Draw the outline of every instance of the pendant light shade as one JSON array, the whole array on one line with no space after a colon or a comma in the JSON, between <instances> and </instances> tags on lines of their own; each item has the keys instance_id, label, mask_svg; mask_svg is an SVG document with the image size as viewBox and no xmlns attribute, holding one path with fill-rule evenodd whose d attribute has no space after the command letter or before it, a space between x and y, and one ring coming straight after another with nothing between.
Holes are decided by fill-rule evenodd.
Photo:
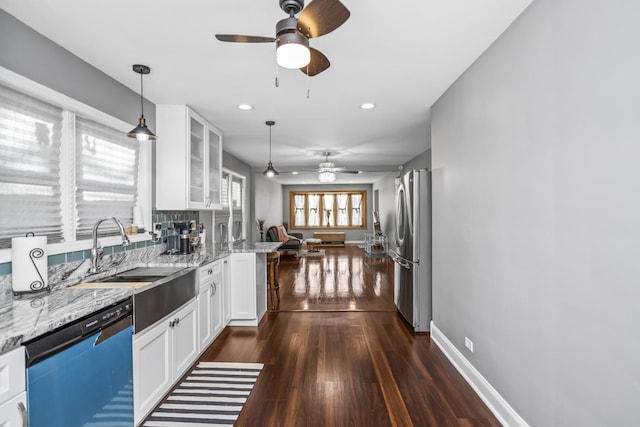
<instances>
[{"instance_id":1,"label":"pendant light shade","mask_svg":"<svg viewBox=\"0 0 640 427\"><path fill-rule=\"evenodd\" d=\"M279 175L279 174L273 167L271 160L271 127L276 124L275 123L274 121L266 121L265 124L270 127L269 128L269 159L267 167L263 172L263 176L271 177Z\"/></svg>"},{"instance_id":2,"label":"pendant light shade","mask_svg":"<svg viewBox=\"0 0 640 427\"><path fill-rule=\"evenodd\" d=\"M141 100L141 114L138 125L126 135L129 137L134 138L141 142L149 140L155 140L158 138L148 128L146 124L146 120L143 113L144 106L143 89L143 74L150 74L150 69L148 66L137 64L133 65L133 71L140 74L141 84L140 98Z\"/></svg>"}]
</instances>

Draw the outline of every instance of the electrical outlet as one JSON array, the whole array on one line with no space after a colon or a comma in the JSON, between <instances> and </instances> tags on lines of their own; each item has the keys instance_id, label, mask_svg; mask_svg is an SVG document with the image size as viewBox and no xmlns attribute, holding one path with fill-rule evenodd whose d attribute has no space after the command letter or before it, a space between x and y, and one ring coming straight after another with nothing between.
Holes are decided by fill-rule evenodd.
<instances>
[{"instance_id":1,"label":"electrical outlet","mask_svg":"<svg viewBox=\"0 0 640 427\"><path fill-rule=\"evenodd\" d=\"M465 346L469 351L473 353L473 341L472 341L467 337L465 337Z\"/></svg>"},{"instance_id":2,"label":"electrical outlet","mask_svg":"<svg viewBox=\"0 0 640 427\"><path fill-rule=\"evenodd\" d=\"M149 232L153 239L156 239L160 237L162 233L162 223L153 223L153 227L152 228Z\"/></svg>"}]
</instances>

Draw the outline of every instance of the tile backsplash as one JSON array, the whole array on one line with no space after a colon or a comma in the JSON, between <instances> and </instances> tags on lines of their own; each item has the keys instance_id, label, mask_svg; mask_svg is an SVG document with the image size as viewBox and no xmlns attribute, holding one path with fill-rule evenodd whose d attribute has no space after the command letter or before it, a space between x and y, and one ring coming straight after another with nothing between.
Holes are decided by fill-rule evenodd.
<instances>
[{"instance_id":1,"label":"tile backsplash","mask_svg":"<svg viewBox=\"0 0 640 427\"><path fill-rule=\"evenodd\" d=\"M189 221L195 221L199 224L199 213L196 211L152 211L152 223L162 223L162 238L156 242L150 241L137 242L125 249L122 245L108 246L103 248L105 255L110 255L132 249L137 249L157 245L164 244L168 229L172 227L172 222ZM86 259L90 258L90 249L52 255L48 256L48 266L52 266ZM12 270L11 261L4 263L0 263L0 275L4 275L11 274ZM152 229L150 224L149 229Z\"/></svg>"}]
</instances>

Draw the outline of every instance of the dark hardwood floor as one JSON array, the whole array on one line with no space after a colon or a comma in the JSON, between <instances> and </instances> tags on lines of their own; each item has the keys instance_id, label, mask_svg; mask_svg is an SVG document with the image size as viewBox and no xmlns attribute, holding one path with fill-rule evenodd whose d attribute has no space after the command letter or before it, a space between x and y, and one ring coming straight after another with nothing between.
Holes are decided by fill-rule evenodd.
<instances>
[{"instance_id":1,"label":"dark hardwood floor","mask_svg":"<svg viewBox=\"0 0 640 427\"><path fill-rule=\"evenodd\" d=\"M268 311L259 327L227 327L201 357L202 361L260 362L265 366L236 424L240 426L494 426L501 425L426 334L413 334L397 313L393 304L393 263L388 259L371 259L357 246L342 248L326 248L325 257L311 258L282 257L280 265L280 298L279 311Z\"/></svg>"}]
</instances>

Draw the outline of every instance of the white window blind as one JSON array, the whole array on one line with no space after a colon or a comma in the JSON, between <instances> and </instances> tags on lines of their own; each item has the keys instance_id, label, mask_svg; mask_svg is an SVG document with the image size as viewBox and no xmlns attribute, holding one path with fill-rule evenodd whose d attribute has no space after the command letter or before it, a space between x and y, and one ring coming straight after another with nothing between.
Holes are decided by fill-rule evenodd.
<instances>
[{"instance_id":1,"label":"white window blind","mask_svg":"<svg viewBox=\"0 0 640 427\"><path fill-rule=\"evenodd\" d=\"M63 242L63 231L61 207L60 160L63 110L52 105L0 85L0 149L2 153L0 157L0 195L2 199L0 206L0 248L10 248L11 237L23 236L28 232L48 236L48 243Z\"/></svg>"},{"instance_id":2,"label":"white window blind","mask_svg":"<svg viewBox=\"0 0 640 427\"><path fill-rule=\"evenodd\" d=\"M77 117L76 122L76 205L77 212L76 225L76 239L82 239L91 237L92 228L98 219L110 216L116 217L124 224L131 224L133 209L137 201L137 170L139 151L139 144L119 131L92 121ZM117 227L111 222L106 222L101 227L101 236L110 232L117 233Z\"/></svg>"}]
</instances>

